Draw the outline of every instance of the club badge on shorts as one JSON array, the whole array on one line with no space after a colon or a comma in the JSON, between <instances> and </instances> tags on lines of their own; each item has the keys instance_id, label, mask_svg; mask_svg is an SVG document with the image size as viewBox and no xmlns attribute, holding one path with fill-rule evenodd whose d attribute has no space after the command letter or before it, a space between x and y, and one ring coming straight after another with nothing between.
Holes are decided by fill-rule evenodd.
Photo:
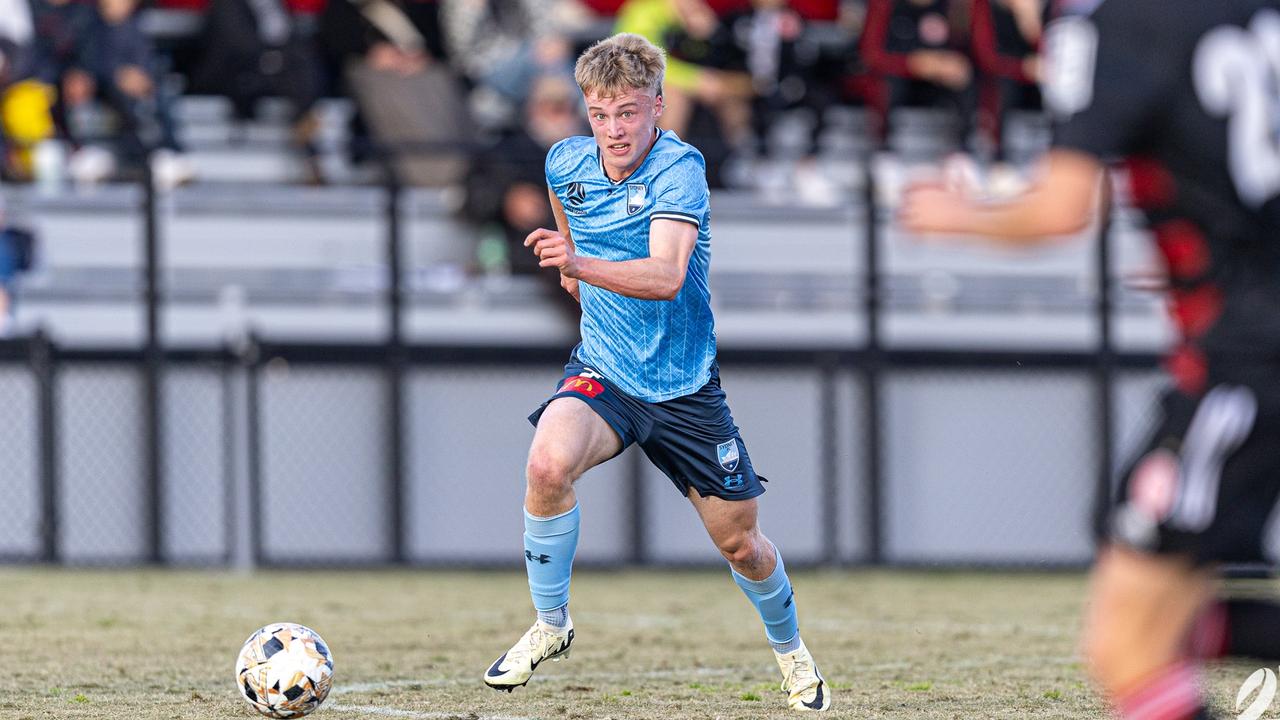
<instances>
[{"instance_id":1,"label":"club badge on shorts","mask_svg":"<svg viewBox=\"0 0 1280 720\"><path fill-rule=\"evenodd\" d=\"M628 215L634 215L642 209L646 203L647 195L647 188L644 184L636 183L629 183L627 186L627 209Z\"/></svg>"},{"instance_id":2,"label":"club badge on shorts","mask_svg":"<svg viewBox=\"0 0 1280 720\"><path fill-rule=\"evenodd\" d=\"M738 467L739 459L739 451L736 439L731 439L723 443L720 443L717 447L717 454L720 465L728 472L733 472Z\"/></svg>"}]
</instances>

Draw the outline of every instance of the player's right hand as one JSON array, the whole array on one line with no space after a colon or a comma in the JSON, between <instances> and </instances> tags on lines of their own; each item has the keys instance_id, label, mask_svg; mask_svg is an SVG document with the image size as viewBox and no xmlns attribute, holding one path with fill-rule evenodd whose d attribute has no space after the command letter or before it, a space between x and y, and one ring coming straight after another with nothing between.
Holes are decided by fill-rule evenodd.
<instances>
[{"instance_id":1,"label":"player's right hand","mask_svg":"<svg viewBox=\"0 0 1280 720\"><path fill-rule=\"evenodd\" d=\"M542 259L542 250L551 244L543 241L553 241L556 237L563 241L563 236L557 231L544 228L537 228L526 236L523 245L530 248L539 259Z\"/></svg>"},{"instance_id":2,"label":"player's right hand","mask_svg":"<svg viewBox=\"0 0 1280 720\"><path fill-rule=\"evenodd\" d=\"M539 259L541 267L556 267L564 276L572 278L577 277L577 259L572 243L563 235L556 231L543 228L539 228L528 235L523 243L527 247L532 247L535 254Z\"/></svg>"}]
</instances>

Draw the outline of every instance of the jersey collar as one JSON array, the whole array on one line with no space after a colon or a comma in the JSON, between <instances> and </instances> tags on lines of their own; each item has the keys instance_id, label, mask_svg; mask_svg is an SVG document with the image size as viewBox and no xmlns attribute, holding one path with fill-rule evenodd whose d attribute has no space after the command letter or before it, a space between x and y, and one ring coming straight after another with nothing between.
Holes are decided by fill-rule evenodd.
<instances>
[{"instance_id":1,"label":"jersey collar","mask_svg":"<svg viewBox=\"0 0 1280 720\"><path fill-rule=\"evenodd\" d=\"M666 131L655 127L655 139L640 162L632 173L622 180L616 181L609 177L603 163L601 151L597 144L597 163L605 180L613 185L619 185L637 174L647 161L653 149Z\"/></svg>"}]
</instances>

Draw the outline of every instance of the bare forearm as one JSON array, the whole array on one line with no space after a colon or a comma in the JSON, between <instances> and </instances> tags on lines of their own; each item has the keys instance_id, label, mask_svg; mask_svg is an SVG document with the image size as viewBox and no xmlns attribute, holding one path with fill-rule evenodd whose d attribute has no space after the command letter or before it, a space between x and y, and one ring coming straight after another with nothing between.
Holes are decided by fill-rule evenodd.
<instances>
[{"instance_id":1,"label":"bare forearm","mask_svg":"<svg viewBox=\"0 0 1280 720\"><path fill-rule=\"evenodd\" d=\"M992 237L1021 243L1080 231L1088 224L1090 217L1089 209L1067 208L1042 191L1034 191L1014 202L973 205L966 214L964 233Z\"/></svg>"},{"instance_id":2,"label":"bare forearm","mask_svg":"<svg viewBox=\"0 0 1280 720\"><path fill-rule=\"evenodd\" d=\"M1005 202L976 202L966 191L937 184L923 184L907 189L899 216L904 228L916 234L958 234L984 238L1016 245L1033 244L1042 239L1074 233L1084 228L1095 215L1099 194L1099 182L1103 175L1099 163L1090 157L1070 151L1053 151L1039 172L1040 179L1024 194Z\"/></svg>"},{"instance_id":3,"label":"bare forearm","mask_svg":"<svg viewBox=\"0 0 1280 720\"><path fill-rule=\"evenodd\" d=\"M609 261L579 256L577 280L629 297L652 300L671 300L678 294L684 279L683 268L676 268L666 259L652 257L623 261Z\"/></svg>"}]
</instances>

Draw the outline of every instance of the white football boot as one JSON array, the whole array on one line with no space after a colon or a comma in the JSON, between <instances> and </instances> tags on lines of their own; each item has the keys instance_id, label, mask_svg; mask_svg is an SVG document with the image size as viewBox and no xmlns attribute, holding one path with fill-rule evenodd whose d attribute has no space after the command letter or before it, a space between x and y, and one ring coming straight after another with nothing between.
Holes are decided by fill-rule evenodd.
<instances>
[{"instance_id":1,"label":"white football boot","mask_svg":"<svg viewBox=\"0 0 1280 720\"><path fill-rule=\"evenodd\" d=\"M830 691L819 671L807 647L801 642L800 648L790 653L774 653L784 678L780 688L788 694L788 703L791 709L799 711L825 711L830 707L832 698Z\"/></svg>"},{"instance_id":2,"label":"white football boot","mask_svg":"<svg viewBox=\"0 0 1280 720\"><path fill-rule=\"evenodd\" d=\"M572 621L568 620L564 628L555 628L538 621L522 636L520 640L490 666L483 678L485 684L496 690L512 691L517 687L526 685L538 665L545 660L558 661L569 657L570 649L574 636Z\"/></svg>"}]
</instances>

